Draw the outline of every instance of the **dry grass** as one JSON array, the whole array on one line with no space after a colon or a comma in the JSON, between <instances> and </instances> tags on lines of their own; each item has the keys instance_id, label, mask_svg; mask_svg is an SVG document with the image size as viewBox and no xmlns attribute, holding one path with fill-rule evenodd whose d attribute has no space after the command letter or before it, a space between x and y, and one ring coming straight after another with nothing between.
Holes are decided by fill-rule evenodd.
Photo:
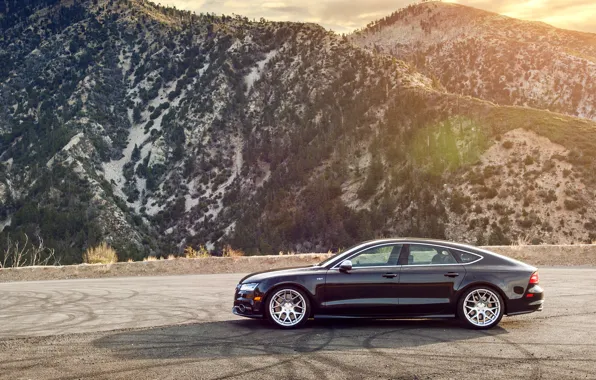
<instances>
[{"instance_id":1,"label":"dry grass","mask_svg":"<svg viewBox=\"0 0 596 380\"><path fill-rule=\"evenodd\" d=\"M526 236L524 236L522 235L518 236L517 241L511 245L523 246L527 246L532 244L531 243L532 240L529 235L524 235Z\"/></svg>"},{"instance_id":2,"label":"dry grass","mask_svg":"<svg viewBox=\"0 0 596 380\"><path fill-rule=\"evenodd\" d=\"M95 247L91 247L87 249L83 256L84 262L88 264L109 264L118 262L118 257L116 251L112 248L105 242L103 242Z\"/></svg>"},{"instance_id":3,"label":"dry grass","mask_svg":"<svg viewBox=\"0 0 596 380\"><path fill-rule=\"evenodd\" d=\"M211 257L211 255L209 251L204 247L206 246L201 245L198 250L196 250L192 247L191 246L187 246L184 251L184 256L189 259L202 258L207 257Z\"/></svg>"},{"instance_id":4,"label":"dry grass","mask_svg":"<svg viewBox=\"0 0 596 380\"><path fill-rule=\"evenodd\" d=\"M242 251L233 249L230 245L226 245L223 250L223 257L240 257L245 256L245 253Z\"/></svg>"},{"instance_id":5,"label":"dry grass","mask_svg":"<svg viewBox=\"0 0 596 380\"><path fill-rule=\"evenodd\" d=\"M167 260L175 260L176 258L176 256L171 254L169 256L168 254Z\"/></svg>"}]
</instances>

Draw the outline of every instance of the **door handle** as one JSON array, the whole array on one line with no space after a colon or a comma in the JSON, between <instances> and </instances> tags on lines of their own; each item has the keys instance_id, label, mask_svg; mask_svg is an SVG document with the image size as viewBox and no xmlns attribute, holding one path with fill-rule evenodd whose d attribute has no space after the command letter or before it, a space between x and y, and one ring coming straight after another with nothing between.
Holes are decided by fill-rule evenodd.
<instances>
[{"instance_id":1,"label":"door handle","mask_svg":"<svg viewBox=\"0 0 596 380\"><path fill-rule=\"evenodd\" d=\"M388 278L393 278L397 277L397 274L393 273L387 273L383 275L383 277Z\"/></svg>"},{"instance_id":2,"label":"door handle","mask_svg":"<svg viewBox=\"0 0 596 380\"><path fill-rule=\"evenodd\" d=\"M459 275L459 273L453 272L449 272L445 274L444 275L444 276L454 278L454 277L458 277Z\"/></svg>"}]
</instances>

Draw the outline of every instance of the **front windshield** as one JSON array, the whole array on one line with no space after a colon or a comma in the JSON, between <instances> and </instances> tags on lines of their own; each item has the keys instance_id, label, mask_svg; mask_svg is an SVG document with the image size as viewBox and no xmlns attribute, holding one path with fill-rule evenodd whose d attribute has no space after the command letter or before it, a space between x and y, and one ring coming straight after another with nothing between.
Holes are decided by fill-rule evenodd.
<instances>
[{"instance_id":1,"label":"front windshield","mask_svg":"<svg viewBox=\"0 0 596 380\"><path fill-rule=\"evenodd\" d=\"M348 254L361 247L365 245L367 243L361 243L351 247L348 249L338 253L323 261L318 264L316 264L316 266L322 267L327 265L335 260L340 256Z\"/></svg>"}]
</instances>

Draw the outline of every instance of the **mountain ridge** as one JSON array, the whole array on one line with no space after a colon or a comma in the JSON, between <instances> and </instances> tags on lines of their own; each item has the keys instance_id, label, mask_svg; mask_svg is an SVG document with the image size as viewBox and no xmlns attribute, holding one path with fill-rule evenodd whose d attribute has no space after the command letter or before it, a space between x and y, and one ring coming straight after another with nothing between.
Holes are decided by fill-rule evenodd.
<instances>
[{"instance_id":1,"label":"mountain ridge","mask_svg":"<svg viewBox=\"0 0 596 380\"><path fill-rule=\"evenodd\" d=\"M336 250L373 237L405 235L445 238L473 243L505 244L521 237L539 242L586 241L595 238L596 223L582 217L595 211L591 198L594 188L595 122L537 109L497 105L491 101L446 92L439 82L417 71L413 64L354 46L352 42L313 24L254 21L238 16L195 15L139 0L92 0L70 5L54 4L46 18L17 17L3 31L0 83L0 201L1 247L5 247L7 236L38 236L63 256L63 263L80 262L82 250L105 240L116 248L122 260L181 252L187 246L206 245L219 253L227 243L250 254ZM492 157L509 157L508 169L493 169ZM562 182L554 194L549 193L550 180ZM567 224L553 229L560 219Z\"/></svg>"},{"instance_id":2,"label":"mountain ridge","mask_svg":"<svg viewBox=\"0 0 596 380\"><path fill-rule=\"evenodd\" d=\"M519 20L493 13L457 4L437 2L426 2L405 8L351 35L350 39L357 45L369 50L389 54L415 65L419 71L440 81L448 91L481 98L505 105L522 105L564 113L594 120L596 116L596 87L590 79L596 76L596 34L559 29L546 24Z\"/></svg>"}]
</instances>

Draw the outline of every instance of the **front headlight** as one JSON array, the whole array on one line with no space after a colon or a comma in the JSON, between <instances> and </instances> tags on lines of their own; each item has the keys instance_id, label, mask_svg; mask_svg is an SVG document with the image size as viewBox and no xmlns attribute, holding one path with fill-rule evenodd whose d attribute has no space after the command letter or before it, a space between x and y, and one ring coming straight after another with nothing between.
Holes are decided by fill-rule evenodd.
<instances>
[{"instance_id":1,"label":"front headlight","mask_svg":"<svg viewBox=\"0 0 596 380\"><path fill-rule=\"evenodd\" d=\"M240 291L254 291L255 289L258 285L258 283L245 283L247 284L242 284L240 288Z\"/></svg>"}]
</instances>

